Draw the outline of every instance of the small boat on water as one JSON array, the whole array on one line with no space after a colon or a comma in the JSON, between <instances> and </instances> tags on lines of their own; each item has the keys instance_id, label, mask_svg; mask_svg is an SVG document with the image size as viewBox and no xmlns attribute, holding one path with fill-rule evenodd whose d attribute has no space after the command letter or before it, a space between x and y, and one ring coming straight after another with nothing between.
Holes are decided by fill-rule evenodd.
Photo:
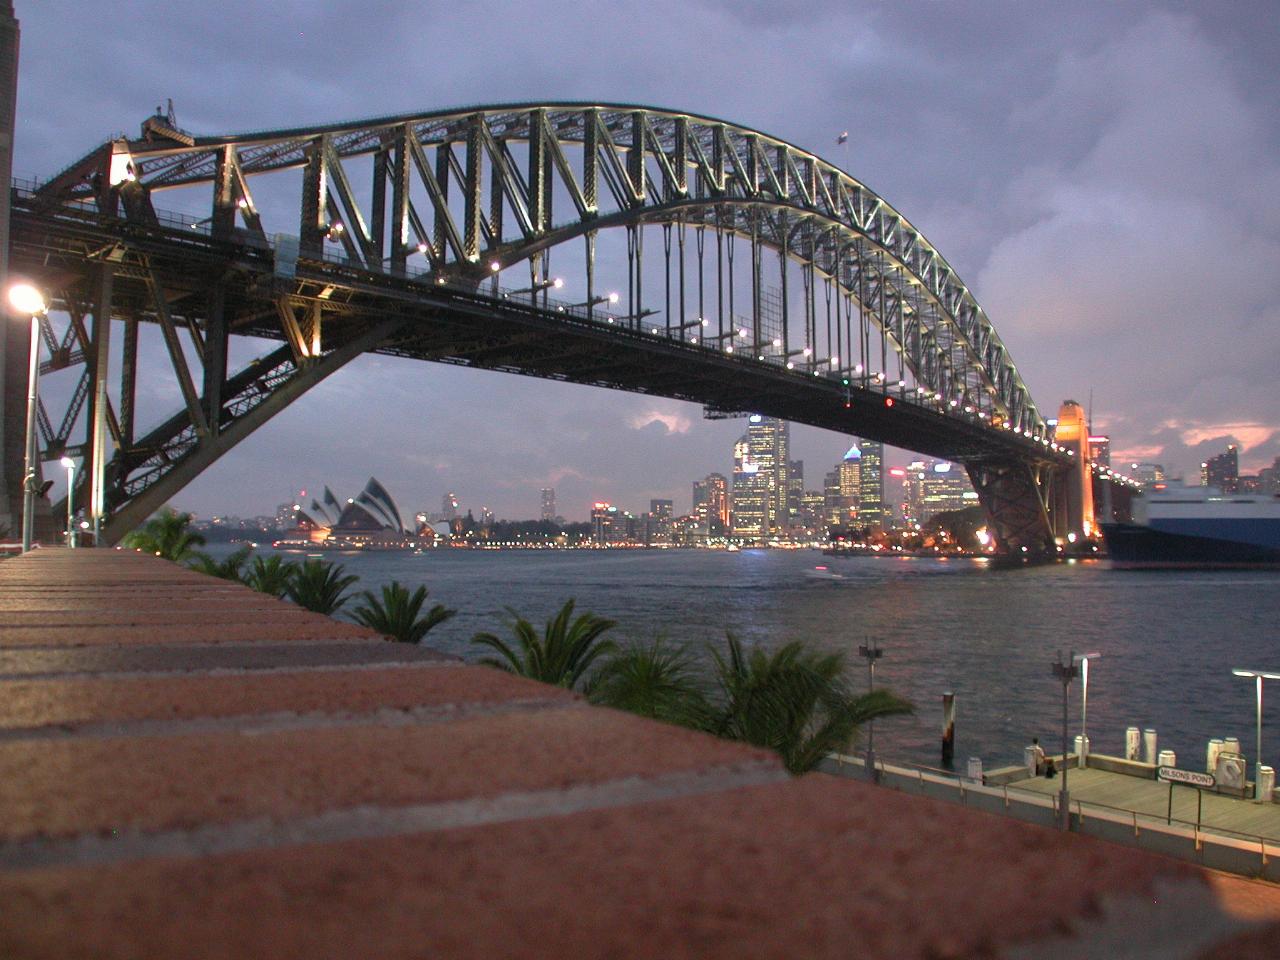
<instances>
[{"instance_id":1,"label":"small boat on water","mask_svg":"<svg viewBox=\"0 0 1280 960\"><path fill-rule=\"evenodd\" d=\"M830 570L826 565L819 565L805 572L808 579L825 581L838 581L846 579L844 575Z\"/></svg>"},{"instance_id":2,"label":"small boat on water","mask_svg":"<svg viewBox=\"0 0 1280 960\"><path fill-rule=\"evenodd\" d=\"M1103 523L1102 528L1113 567L1125 569L1280 567L1280 495L1257 493L1225 494L1213 487L1168 487L1152 489L1146 496L1134 500L1132 523Z\"/></svg>"}]
</instances>

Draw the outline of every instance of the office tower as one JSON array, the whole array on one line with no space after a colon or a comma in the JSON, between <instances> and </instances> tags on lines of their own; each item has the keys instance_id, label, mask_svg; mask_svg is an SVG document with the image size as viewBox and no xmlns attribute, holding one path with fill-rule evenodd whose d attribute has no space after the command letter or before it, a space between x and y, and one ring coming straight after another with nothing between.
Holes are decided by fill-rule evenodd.
<instances>
[{"instance_id":1,"label":"office tower","mask_svg":"<svg viewBox=\"0 0 1280 960\"><path fill-rule=\"evenodd\" d=\"M875 441L862 441L861 448L858 511L858 521L860 526L875 528L882 528L886 525L887 515L885 509L883 466L883 444Z\"/></svg>"},{"instance_id":2,"label":"office tower","mask_svg":"<svg viewBox=\"0 0 1280 960\"><path fill-rule=\"evenodd\" d=\"M1111 464L1111 440L1109 436L1099 435L1091 435L1087 438L1090 462L1109 468Z\"/></svg>"},{"instance_id":3,"label":"office tower","mask_svg":"<svg viewBox=\"0 0 1280 960\"><path fill-rule=\"evenodd\" d=\"M824 477L822 522L828 528L841 525L842 505L840 495L840 478L839 465L835 469L828 473Z\"/></svg>"},{"instance_id":4,"label":"office tower","mask_svg":"<svg viewBox=\"0 0 1280 960\"><path fill-rule=\"evenodd\" d=\"M978 501L963 467L947 462L935 461L928 464L921 477L922 499L920 520L924 521L941 512L958 510L977 505Z\"/></svg>"},{"instance_id":5,"label":"office tower","mask_svg":"<svg viewBox=\"0 0 1280 960\"><path fill-rule=\"evenodd\" d=\"M858 445L854 442L836 468L838 476L840 514L838 524L846 526L861 522L858 512L861 493L862 453Z\"/></svg>"},{"instance_id":6,"label":"office tower","mask_svg":"<svg viewBox=\"0 0 1280 960\"><path fill-rule=\"evenodd\" d=\"M1166 475L1163 465L1154 463L1130 463L1129 468L1130 477L1146 485L1166 481Z\"/></svg>"},{"instance_id":7,"label":"office tower","mask_svg":"<svg viewBox=\"0 0 1280 960\"><path fill-rule=\"evenodd\" d=\"M455 494L451 492L445 494L442 500L442 508L441 513L442 519L446 522L450 522L457 518L459 502Z\"/></svg>"},{"instance_id":8,"label":"office tower","mask_svg":"<svg viewBox=\"0 0 1280 960\"><path fill-rule=\"evenodd\" d=\"M803 519L804 477L804 464L802 460L792 460L789 464L787 480L787 507L784 525L785 529L797 529L807 526Z\"/></svg>"},{"instance_id":9,"label":"office tower","mask_svg":"<svg viewBox=\"0 0 1280 960\"><path fill-rule=\"evenodd\" d=\"M1233 493L1237 491L1239 474L1238 465L1238 451L1236 445L1231 444L1225 452L1212 457L1202 465L1202 485L1215 487L1225 493Z\"/></svg>"},{"instance_id":10,"label":"office tower","mask_svg":"<svg viewBox=\"0 0 1280 960\"><path fill-rule=\"evenodd\" d=\"M755 536L774 536L784 531L787 525L789 492L789 423L760 415L750 415L747 432L735 445L735 467L733 487L734 516L733 527L735 534Z\"/></svg>"},{"instance_id":11,"label":"office tower","mask_svg":"<svg viewBox=\"0 0 1280 960\"><path fill-rule=\"evenodd\" d=\"M769 474L755 461L749 435L744 435L734 444L734 465L732 481L732 532L738 536L762 536L766 534L769 496Z\"/></svg>"},{"instance_id":12,"label":"office tower","mask_svg":"<svg viewBox=\"0 0 1280 960\"><path fill-rule=\"evenodd\" d=\"M554 488L541 488L541 508L540 519L544 521L553 521L557 518L556 505L556 497Z\"/></svg>"},{"instance_id":13,"label":"office tower","mask_svg":"<svg viewBox=\"0 0 1280 960\"><path fill-rule=\"evenodd\" d=\"M710 473L703 482L704 496L703 515L699 516L703 527L709 534L722 535L729 532L731 516L729 480L720 473Z\"/></svg>"}]
</instances>

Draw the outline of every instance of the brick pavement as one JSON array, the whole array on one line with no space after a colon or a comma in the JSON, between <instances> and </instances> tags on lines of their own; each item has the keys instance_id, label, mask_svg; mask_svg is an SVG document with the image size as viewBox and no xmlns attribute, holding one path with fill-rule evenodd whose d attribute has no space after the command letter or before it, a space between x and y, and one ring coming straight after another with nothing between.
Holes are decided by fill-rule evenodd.
<instances>
[{"instance_id":1,"label":"brick pavement","mask_svg":"<svg viewBox=\"0 0 1280 960\"><path fill-rule=\"evenodd\" d=\"M818 774L791 780L768 753L586 705L575 695L406 646L148 556L119 551L48 550L0 562L0 957L568 957L1272 957L1280 955L1280 890L1140 852Z\"/></svg>"}]
</instances>

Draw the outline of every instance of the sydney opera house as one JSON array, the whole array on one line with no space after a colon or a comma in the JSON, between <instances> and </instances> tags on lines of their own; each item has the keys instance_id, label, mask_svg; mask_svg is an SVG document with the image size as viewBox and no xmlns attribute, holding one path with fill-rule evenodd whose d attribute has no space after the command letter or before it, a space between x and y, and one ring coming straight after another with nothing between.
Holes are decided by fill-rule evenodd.
<instances>
[{"instance_id":1,"label":"sydney opera house","mask_svg":"<svg viewBox=\"0 0 1280 960\"><path fill-rule=\"evenodd\" d=\"M397 549L413 545L413 541L406 532L397 506L383 485L372 476L360 494L341 503L326 485L321 500L313 499L308 509L299 505L296 511L296 526L277 546L301 546L352 549Z\"/></svg>"}]
</instances>

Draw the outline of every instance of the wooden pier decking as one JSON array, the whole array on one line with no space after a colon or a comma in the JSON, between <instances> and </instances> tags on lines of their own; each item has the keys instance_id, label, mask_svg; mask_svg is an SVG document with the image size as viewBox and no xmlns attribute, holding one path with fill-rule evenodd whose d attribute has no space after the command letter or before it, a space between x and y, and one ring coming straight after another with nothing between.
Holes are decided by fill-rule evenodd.
<instances>
[{"instance_id":1,"label":"wooden pier decking","mask_svg":"<svg viewBox=\"0 0 1280 960\"><path fill-rule=\"evenodd\" d=\"M1068 786L1072 800L1163 819L1168 816L1170 795L1169 783L1085 767L1068 771ZM1201 799L1200 828L1249 838L1258 837L1280 842L1280 803L1256 803L1250 798L1242 798L1205 790ZM1174 821L1192 825L1197 824L1197 789L1176 783L1172 791L1172 816ZM1036 777L1009 783L1009 789L1052 796L1060 790L1062 781L1060 774L1054 778Z\"/></svg>"},{"instance_id":2,"label":"wooden pier decking","mask_svg":"<svg viewBox=\"0 0 1280 960\"><path fill-rule=\"evenodd\" d=\"M0 562L0 958L30 958L552 958L1008 958L1156 956L1185 960L1273 958L1280 939L1280 888L1105 842L822 774L790 779L771 753L585 704L577 695L404 645L146 555L104 550L44 550Z\"/></svg>"}]
</instances>

